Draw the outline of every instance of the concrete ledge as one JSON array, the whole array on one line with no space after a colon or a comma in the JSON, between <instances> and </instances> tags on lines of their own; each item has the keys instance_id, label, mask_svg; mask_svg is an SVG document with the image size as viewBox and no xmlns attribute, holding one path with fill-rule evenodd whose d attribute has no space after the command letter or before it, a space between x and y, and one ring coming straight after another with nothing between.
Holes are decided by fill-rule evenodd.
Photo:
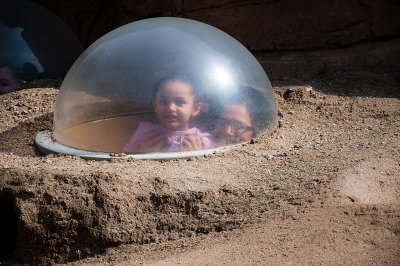
<instances>
[{"instance_id":1,"label":"concrete ledge","mask_svg":"<svg viewBox=\"0 0 400 266\"><path fill-rule=\"evenodd\" d=\"M304 80L315 78L319 73L332 69L362 69L377 73L386 73L396 77L400 75L400 38L391 40L358 45L353 47L337 49L310 51L284 52L260 53L254 54L264 69L271 80L278 80L286 77L303 79Z\"/></svg>"}]
</instances>

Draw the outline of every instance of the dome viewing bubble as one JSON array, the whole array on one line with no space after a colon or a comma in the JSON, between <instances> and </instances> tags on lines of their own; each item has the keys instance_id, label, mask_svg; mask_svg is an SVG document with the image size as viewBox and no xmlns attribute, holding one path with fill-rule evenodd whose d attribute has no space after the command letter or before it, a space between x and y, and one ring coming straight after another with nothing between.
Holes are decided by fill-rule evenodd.
<instances>
[{"instance_id":1,"label":"dome viewing bubble","mask_svg":"<svg viewBox=\"0 0 400 266\"><path fill-rule=\"evenodd\" d=\"M179 18L152 18L131 23L112 31L93 43L75 62L64 79L57 99L54 117L54 129L53 136L58 144L72 149L106 153L123 153L136 155L157 153L161 157L165 156L169 157L198 154L217 151L221 147L249 140L275 127L277 116L276 102L269 79L258 62L250 52L231 36L209 25L191 20Z\"/></svg>"}]
</instances>

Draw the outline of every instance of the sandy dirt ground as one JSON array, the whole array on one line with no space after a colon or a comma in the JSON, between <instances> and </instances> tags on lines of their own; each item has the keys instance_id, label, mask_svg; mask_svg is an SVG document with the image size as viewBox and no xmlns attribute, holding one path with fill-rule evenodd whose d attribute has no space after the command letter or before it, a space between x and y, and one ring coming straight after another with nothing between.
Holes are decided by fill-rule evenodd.
<instances>
[{"instance_id":1,"label":"sandy dirt ground","mask_svg":"<svg viewBox=\"0 0 400 266\"><path fill-rule=\"evenodd\" d=\"M358 71L331 71L311 81L283 80L272 82L279 106L279 126L272 132L267 133L236 149L225 153L195 158L155 162L112 162L107 165L107 171L121 171L135 163L139 167L136 171L145 176L153 171L169 182L169 189L198 186L203 188L223 185L242 186L246 187L246 207L232 225L191 234L172 233L166 238L145 243L124 244L109 248L92 256L69 262L73 265L88 265L99 264L122 265L142 264L147 265L278 265L400 265L400 90L399 81L387 76ZM33 144L34 132L51 127L52 111L58 90L50 88L29 88L0 96L1 106L0 118L1 130L0 165L3 169L37 169L26 165L34 162L38 168L57 172L60 168L75 172L81 172L88 167L103 169L100 162L87 162L81 159L45 157L39 155ZM16 130L18 126L29 127L26 131ZM230 219L229 213L225 213L226 220Z\"/></svg>"}]
</instances>

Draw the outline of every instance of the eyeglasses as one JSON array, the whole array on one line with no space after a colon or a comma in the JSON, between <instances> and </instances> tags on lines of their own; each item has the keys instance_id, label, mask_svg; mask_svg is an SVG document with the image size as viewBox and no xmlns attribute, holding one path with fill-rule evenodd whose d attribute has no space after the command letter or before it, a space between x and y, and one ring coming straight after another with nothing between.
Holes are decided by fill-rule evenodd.
<instances>
[{"instance_id":1,"label":"eyeglasses","mask_svg":"<svg viewBox=\"0 0 400 266\"><path fill-rule=\"evenodd\" d=\"M247 126L242 123L238 121L231 121L220 118L219 118L215 120L214 125L215 126L225 127L230 126L233 131L235 131L235 133L242 134L247 131L253 131L253 128L249 126Z\"/></svg>"}]
</instances>

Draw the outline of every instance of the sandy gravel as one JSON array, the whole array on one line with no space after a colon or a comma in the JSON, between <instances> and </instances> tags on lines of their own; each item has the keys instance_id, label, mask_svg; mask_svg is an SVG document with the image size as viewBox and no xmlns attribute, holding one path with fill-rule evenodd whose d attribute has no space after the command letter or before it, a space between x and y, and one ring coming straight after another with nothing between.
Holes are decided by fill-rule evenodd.
<instances>
[{"instance_id":1,"label":"sandy gravel","mask_svg":"<svg viewBox=\"0 0 400 266\"><path fill-rule=\"evenodd\" d=\"M274 81L273 84L280 110L279 127L230 152L203 157L159 162L143 161L114 161L106 164L67 157L42 157L33 145L33 137L38 130L51 128L52 112L58 90L43 84L8 94L0 95L0 167L22 173L30 172L33 176L40 171L60 174L67 172L72 176L95 172L117 173L120 182L132 177L132 170L137 179L128 182L142 182L143 188L127 188L137 192L151 189L145 185L156 176L166 185L171 193L194 191L212 191L225 186L244 190L236 197L246 199L246 208L238 207L236 214L225 213L225 222L233 217L235 222L230 226L214 227L194 234L175 231L148 243L122 244L74 262L71 264L154 265L218 265L222 264L247 265L273 264L328 265L400 265L400 90L399 81L385 75L375 75L367 72L354 71L342 73L330 72L313 81L288 80Z\"/></svg>"}]
</instances>

